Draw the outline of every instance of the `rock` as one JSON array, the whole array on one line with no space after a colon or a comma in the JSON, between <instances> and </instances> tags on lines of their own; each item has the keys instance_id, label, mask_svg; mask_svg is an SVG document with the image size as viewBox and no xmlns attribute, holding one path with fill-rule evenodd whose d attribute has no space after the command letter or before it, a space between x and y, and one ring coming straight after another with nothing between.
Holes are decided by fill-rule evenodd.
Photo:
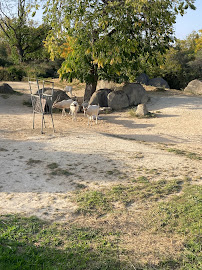
<instances>
[{"instance_id":1,"label":"rock","mask_svg":"<svg viewBox=\"0 0 202 270\"><path fill-rule=\"evenodd\" d=\"M110 89L106 89L106 88L104 89L100 89L93 93L93 94L90 99L89 104L92 105L99 105L101 107L108 107L108 99L107 97L110 92L112 92L112 90Z\"/></svg>"},{"instance_id":2,"label":"rock","mask_svg":"<svg viewBox=\"0 0 202 270\"><path fill-rule=\"evenodd\" d=\"M150 79L148 82L148 86L149 85L156 87L162 87L170 89L170 87L166 81L162 78L161 77L157 77L157 78Z\"/></svg>"},{"instance_id":3,"label":"rock","mask_svg":"<svg viewBox=\"0 0 202 270\"><path fill-rule=\"evenodd\" d=\"M107 114L112 112L112 108L110 107L100 107L100 108L99 114L103 114L101 113L106 114Z\"/></svg>"},{"instance_id":4,"label":"rock","mask_svg":"<svg viewBox=\"0 0 202 270\"><path fill-rule=\"evenodd\" d=\"M186 92L187 92L197 95L202 95L202 81L196 79L194 80L193 80L190 82L189 83L185 89L183 90Z\"/></svg>"},{"instance_id":5,"label":"rock","mask_svg":"<svg viewBox=\"0 0 202 270\"><path fill-rule=\"evenodd\" d=\"M142 103L146 103L148 101L148 97L147 93L142 85L138 83L129 83L123 87L123 92L127 95L129 102L129 106L135 106Z\"/></svg>"},{"instance_id":6,"label":"rock","mask_svg":"<svg viewBox=\"0 0 202 270\"><path fill-rule=\"evenodd\" d=\"M12 94L16 92L13 90L13 89L10 85L6 83L2 83L1 85L0 83L0 93L3 94Z\"/></svg>"},{"instance_id":7,"label":"rock","mask_svg":"<svg viewBox=\"0 0 202 270\"><path fill-rule=\"evenodd\" d=\"M136 111L136 115L139 116L141 116L142 117L147 115L148 114L148 110L147 109L146 104L139 104L137 107Z\"/></svg>"},{"instance_id":8,"label":"rock","mask_svg":"<svg viewBox=\"0 0 202 270\"><path fill-rule=\"evenodd\" d=\"M119 91L114 91L109 93L107 97L108 99L108 106L112 108L114 110L118 110L129 107L129 101L128 97L124 91L122 90L117 90Z\"/></svg>"},{"instance_id":9,"label":"rock","mask_svg":"<svg viewBox=\"0 0 202 270\"><path fill-rule=\"evenodd\" d=\"M148 75L144 73L143 73L139 75L136 80L138 81L136 82L143 84L148 85L149 79Z\"/></svg>"},{"instance_id":10,"label":"rock","mask_svg":"<svg viewBox=\"0 0 202 270\"><path fill-rule=\"evenodd\" d=\"M57 98L59 103L60 101L64 100L67 100L71 98L62 90L58 89L54 89L53 93L53 103ZM51 95L52 93L52 88L44 88L44 93L49 94L47 95ZM41 93L42 89L40 89L40 90L36 92L36 94Z\"/></svg>"}]
</instances>

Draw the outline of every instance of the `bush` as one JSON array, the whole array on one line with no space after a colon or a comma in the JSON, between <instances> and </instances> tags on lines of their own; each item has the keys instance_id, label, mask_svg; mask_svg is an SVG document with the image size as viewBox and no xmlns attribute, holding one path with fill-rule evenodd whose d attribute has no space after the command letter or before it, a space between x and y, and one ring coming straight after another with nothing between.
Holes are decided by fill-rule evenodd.
<instances>
[{"instance_id":1,"label":"bush","mask_svg":"<svg viewBox=\"0 0 202 270\"><path fill-rule=\"evenodd\" d=\"M12 79L11 75L10 74L7 69L7 68L0 67L0 80L3 81L11 81Z\"/></svg>"},{"instance_id":2,"label":"bush","mask_svg":"<svg viewBox=\"0 0 202 270\"><path fill-rule=\"evenodd\" d=\"M10 80L15 81L21 81L24 76L26 76L26 72L24 71L22 67L15 66L11 66L7 68L8 72L10 75L12 79Z\"/></svg>"}]
</instances>

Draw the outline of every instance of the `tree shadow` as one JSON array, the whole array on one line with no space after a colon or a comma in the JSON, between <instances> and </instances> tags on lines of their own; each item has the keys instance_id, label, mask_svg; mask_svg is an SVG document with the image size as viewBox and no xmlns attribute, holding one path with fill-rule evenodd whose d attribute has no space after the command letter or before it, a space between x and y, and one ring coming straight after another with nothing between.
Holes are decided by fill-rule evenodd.
<instances>
[{"instance_id":1,"label":"tree shadow","mask_svg":"<svg viewBox=\"0 0 202 270\"><path fill-rule=\"evenodd\" d=\"M134 117L134 120L133 120L125 119L119 119L122 117L115 115L107 115L106 117L106 121L109 123L115 124L121 126L122 126L129 129L142 128L152 127L155 125L151 124L136 124L135 121L134 122L135 118Z\"/></svg>"},{"instance_id":2,"label":"tree shadow","mask_svg":"<svg viewBox=\"0 0 202 270\"><path fill-rule=\"evenodd\" d=\"M160 143L176 143L177 141L178 140L174 139L175 138L169 139L159 135L141 134L121 134L103 133L99 133L105 136L116 138L129 141L145 142Z\"/></svg>"}]
</instances>

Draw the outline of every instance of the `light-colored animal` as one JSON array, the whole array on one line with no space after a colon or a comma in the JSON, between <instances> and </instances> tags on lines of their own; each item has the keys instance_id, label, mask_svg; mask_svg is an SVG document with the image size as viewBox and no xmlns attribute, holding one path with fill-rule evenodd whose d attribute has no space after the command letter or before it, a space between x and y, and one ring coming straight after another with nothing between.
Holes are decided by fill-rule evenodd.
<instances>
[{"instance_id":1,"label":"light-colored animal","mask_svg":"<svg viewBox=\"0 0 202 270\"><path fill-rule=\"evenodd\" d=\"M70 86L66 86L64 89L64 90L66 93L70 93L70 94L72 98L72 87Z\"/></svg>"},{"instance_id":2,"label":"light-colored animal","mask_svg":"<svg viewBox=\"0 0 202 270\"><path fill-rule=\"evenodd\" d=\"M84 114L86 114L88 118L88 126L90 121L90 125L91 123L91 122L94 118L95 116L96 123L97 125L98 116L100 108L98 105L90 105L86 108L84 108Z\"/></svg>"},{"instance_id":3,"label":"light-colored animal","mask_svg":"<svg viewBox=\"0 0 202 270\"><path fill-rule=\"evenodd\" d=\"M74 101L73 99L63 100L59 102L57 102L57 99L56 99L52 106L52 108L55 108L62 109L62 116L65 115L66 115L65 109L69 109L72 102L74 102Z\"/></svg>"},{"instance_id":4,"label":"light-colored animal","mask_svg":"<svg viewBox=\"0 0 202 270\"><path fill-rule=\"evenodd\" d=\"M79 107L79 105L77 101L73 101L70 106L70 113L72 116L72 121L76 121L77 119L77 114Z\"/></svg>"},{"instance_id":5,"label":"light-colored animal","mask_svg":"<svg viewBox=\"0 0 202 270\"><path fill-rule=\"evenodd\" d=\"M82 104L84 114L84 116L89 105L87 101L84 101Z\"/></svg>"}]
</instances>

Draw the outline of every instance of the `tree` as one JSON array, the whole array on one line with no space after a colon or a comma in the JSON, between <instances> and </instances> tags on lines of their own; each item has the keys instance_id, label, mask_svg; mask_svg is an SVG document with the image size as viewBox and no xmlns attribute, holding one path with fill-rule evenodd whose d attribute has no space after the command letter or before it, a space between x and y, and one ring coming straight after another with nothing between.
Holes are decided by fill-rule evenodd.
<instances>
[{"instance_id":1,"label":"tree","mask_svg":"<svg viewBox=\"0 0 202 270\"><path fill-rule=\"evenodd\" d=\"M193 4L195 0L133 0L48 0L46 6L47 21L51 24L51 30L46 40L46 45L52 57L63 57L64 61L59 72L61 78L71 80L75 78L86 82L86 86L84 98L88 100L92 94L96 89L98 78L100 77L112 80L120 80L127 81L135 78L139 70L144 69L144 65L151 65L156 62L158 53L164 53L174 39L173 25L178 13L184 14L184 11L188 8L195 8Z\"/></svg>"},{"instance_id":2,"label":"tree","mask_svg":"<svg viewBox=\"0 0 202 270\"><path fill-rule=\"evenodd\" d=\"M28 1L22 0L14 1L10 0L5 3L5 1L0 1L0 29L3 33L6 41L11 49L12 54L14 59L23 63L26 60L32 59L33 55L38 53L38 57L40 55L43 47L43 42L50 28L45 25L36 26L33 22L29 17L33 8L35 3L35 8L37 8L36 1ZM34 16L34 13L31 14Z\"/></svg>"},{"instance_id":3,"label":"tree","mask_svg":"<svg viewBox=\"0 0 202 270\"><path fill-rule=\"evenodd\" d=\"M176 40L175 44L168 49L163 57L159 62L161 61L162 63L160 67L159 73L166 79L171 87L177 89L181 89L185 88L190 81L194 79L202 79L202 50L200 46L201 44L201 35L202 31L200 29L199 32L193 32L184 40Z\"/></svg>"}]
</instances>

